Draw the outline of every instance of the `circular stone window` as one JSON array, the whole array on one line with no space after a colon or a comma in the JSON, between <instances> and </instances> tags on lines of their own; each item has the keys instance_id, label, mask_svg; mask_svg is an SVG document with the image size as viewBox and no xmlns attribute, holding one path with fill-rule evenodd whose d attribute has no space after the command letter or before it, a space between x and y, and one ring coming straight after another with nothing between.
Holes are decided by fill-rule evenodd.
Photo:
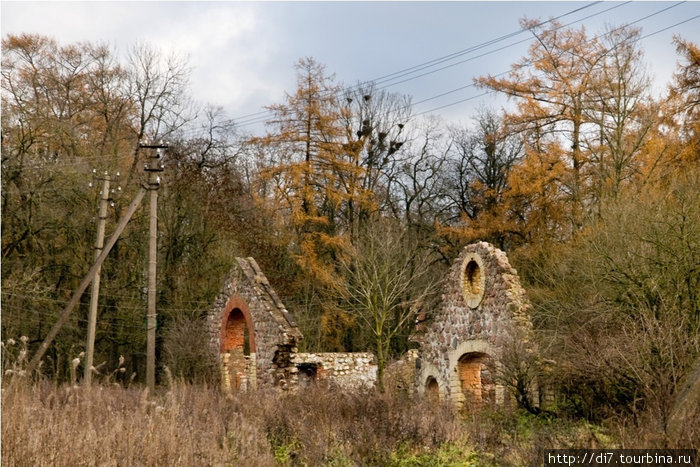
<instances>
[{"instance_id":1,"label":"circular stone window","mask_svg":"<svg viewBox=\"0 0 700 467\"><path fill-rule=\"evenodd\" d=\"M461 279L462 292L467 305L471 308L477 308L483 298L485 287L485 278L483 261L479 255L475 253L469 253L466 257L462 264Z\"/></svg>"}]
</instances>

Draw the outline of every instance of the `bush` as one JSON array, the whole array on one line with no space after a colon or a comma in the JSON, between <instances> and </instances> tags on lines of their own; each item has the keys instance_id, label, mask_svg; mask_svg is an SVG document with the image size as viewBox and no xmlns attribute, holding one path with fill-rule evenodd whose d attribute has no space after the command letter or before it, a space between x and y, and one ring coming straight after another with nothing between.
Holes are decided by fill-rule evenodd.
<instances>
[{"instance_id":1,"label":"bush","mask_svg":"<svg viewBox=\"0 0 700 467\"><path fill-rule=\"evenodd\" d=\"M175 377L190 383L200 383L217 384L219 375L217 368L216 357L209 344L210 337L207 332L206 318L186 315L180 315L169 321L165 328L163 348L165 364Z\"/></svg>"},{"instance_id":2,"label":"bush","mask_svg":"<svg viewBox=\"0 0 700 467\"><path fill-rule=\"evenodd\" d=\"M599 422L607 418L628 418L640 428L650 430L649 420L656 420L657 436L664 435L669 414L682 383L700 356L700 271L696 266L700 254L700 195L696 187L697 174L689 173L670 184L645 193L622 192L618 199L603 207L581 235L569 244L529 250L526 257L521 254L515 261L529 284L528 290L533 302L533 320L541 349L550 363L548 378L563 398L558 405L570 416L580 416Z\"/></svg>"}]
</instances>

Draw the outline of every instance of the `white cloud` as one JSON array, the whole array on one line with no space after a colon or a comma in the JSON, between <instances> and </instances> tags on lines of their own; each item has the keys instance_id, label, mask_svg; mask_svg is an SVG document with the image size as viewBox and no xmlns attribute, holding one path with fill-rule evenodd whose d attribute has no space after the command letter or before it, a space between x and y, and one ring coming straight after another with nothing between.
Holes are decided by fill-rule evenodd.
<instances>
[{"instance_id":1,"label":"white cloud","mask_svg":"<svg viewBox=\"0 0 700 467\"><path fill-rule=\"evenodd\" d=\"M276 89L271 83L261 79L273 53L271 29L262 18L259 9L249 5L216 3L195 9L188 15L178 14L166 19L146 37L146 41L164 50L170 49L188 56L188 61L193 68L193 90L197 99L225 106L232 112L246 112L242 109L237 110L251 93L267 95L275 93Z\"/></svg>"},{"instance_id":2,"label":"white cloud","mask_svg":"<svg viewBox=\"0 0 700 467\"><path fill-rule=\"evenodd\" d=\"M233 117L258 110L250 107L250 96L257 96L256 101L270 102L281 95L281 89L274 84L277 77L269 72L276 48L275 28L266 22L264 12L265 5L229 2L2 2L2 33L36 33L51 36L63 43L83 41L106 42L112 45L122 54L139 41L168 52L173 51L186 57L192 69L192 90L195 100L223 105Z\"/></svg>"},{"instance_id":3,"label":"white cloud","mask_svg":"<svg viewBox=\"0 0 700 467\"><path fill-rule=\"evenodd\" d=\"M340 79L350 83L403 69L512 31L523 11L542 17L572 9L563 2L525 3L447 2L436 5L422 2L282 2L278 3L221 1L209 2L182 1L66 2L12 2L2 1L0 20L3 34L29 32L52 36L64 43L89 40L110 43L123 54L133 43L142 42L186 55L192 68L192 93L197 100L223 106L232 118L259 111L261 105L282 101L285 92L294 90L293 63L297 58L310 55L329 65L328 72L338 72ZM504 71L527 51L506 48L490 56L388 88L394 92L411 94L418 101L465 86L476 76ZM602 16L585 21L591 33L599 30L604 20L618 25L625 21L644 17L663 8L669 11L639 23L647 34L671 25L695 13L697 9L692 1L672 9L649 2L633 2ZM674 32L692 40L697 36L697 22L689 22L662 33L653 35L641 43L656 79L655 90L662 92L675 67L676 55L670 42ZM466 89L417 106L416 113L477 95L476 89ZM481 98L437 110L442 116L462 118L480 103L492 104L489 99Z\"/></svg>"}]
</instances>

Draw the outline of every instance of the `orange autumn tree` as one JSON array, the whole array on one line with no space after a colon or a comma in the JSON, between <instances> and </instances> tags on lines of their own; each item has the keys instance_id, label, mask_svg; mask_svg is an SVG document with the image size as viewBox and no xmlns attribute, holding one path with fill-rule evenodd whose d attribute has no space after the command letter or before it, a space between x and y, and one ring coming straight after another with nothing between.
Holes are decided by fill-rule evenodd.
<instances>
[{"instance_id":1,"label":"orange autumn tree","mask_svg":"<svg viewBox=\"0 0 700 467\"><path fill-rule=\"evenodd\" d=\"M257 140L265 146L272 160L271 164L263 173L263 179L273 186L273 201L287 221L296 245L295 258L302 269L321 284L330 284L337 280L329 262L335 255L342 255L346 247L346 240L335 221L333 214L343 200L343 194L336 189L338 182L335 174L345 168L340 157L343 129L340 123L340 112L336 97L339 89L326 74L324 67L309 57L297 62L297 91L293 94L288 94L285 103L269 106L275 117L266 123L270 129L266 136Z\"/></svg>"},{"instance_id":2,"label":"orange autumn tree","mask_svg":"<svg viewBox=\"0 0 700 467\"><path fill-rule=\"evenodd\" d=\"M643 54L639 47L640 29L610 28L600 36L601 52L601 66L593 76L593 82L588 92L588 104L585 111L588 117L597 127L587 140L589 153L588 176L592 207L596 207L599 214L603 204L616 199L623 188L633 182L642 169L645 148L658 124L658 106L650 96L650 80L642 60Z\"/></svg>"},{"instance_id":3,"label":"orange autumn tree","mask_svg":"<svg viewBox=\"0 0 700 467\"><path fill-rule=\"evenodd\" d=\"M341 348L344 331L351 323L351 319L323 298L325 292L343 280L337 266L348 253L352 239L352 234L357 228L357 213L371 209L374 203L373 192L364 186L366 171L361 159L369 133L356 136L349 131L347 122L351 120L351 107L344 101L340 105L341 89L326 72L324 66L307 57L297 63L297 90L292 94L288 94L285 103L268 107L275 115L267 124L269 129L266 136L252 141L261 147L269 160L260 177L268 190L266 201L278 216L283 229L290 237L290 252L300 269L296 286L307 310L298 311L306 321L316 321L322 316L322 337L326 347Z\"/></svg>"},{"instance_id":4,"label":"orange autumn tree","mask_svg":"<svg viewBox=\"0 0 700 467\"><path fill-rule=\"evenodd\" d=\"M650 128L649 135L641 148L635 182L638 186L638 190L659 190L671 184L680 176L685 176L695 171L700 154L700 94L700 49L691 42L675 37L674 40L680 59L667 96L656 106L657 124Z\"/></svg>"},{"instance_id":5,"label":"orange autumn tree","mask_svg":"<svg viewBox=\"0 0 700 467\"><path fill-rule=\"evenodd\" d=\"M551 21L545 28L538 21L525 19L520 22L522 27L531 31L535 39L529 49L529 55L513 65L507 78L481 77L476 79L477 85L502 92L517 99L517 111L507 113L506 122L517 132L528 135L527 141L532 150L541 153L545 145L556 139L571 148L564 154L568 168L562 187L568 194L570 224L575 225L579 223L583 207L584 189L583 172L586 160L583 150L584 134L588 120L585 113L588 92L595 72L602 58L597 39L589 39L584 28L578 30L564 29L559 22Z\"/></svg>"},{"instance_id":6,"label":"orange autumn tree","mask_svg":"<svg viewBox=\"0 0 700 467\"><path fill-rule=\"evenodd\" d=\"M511 131L521 135L525 145L526 158L513 171L502 209L510 220L510 227L526 241L546 232L546 237L564 240L579 231L588 216L596 212L603 197L616 192L621 184L630 180L639 168L639 157L654 125L654 108L647 94L648 82L642 71L641 54L635 45L639 36L639 30L627 27L614 28L596 37L588 38L585 29L566 29L555 20L544 26L534 20L523 20L521 25L531 31L535 39L530 47L528 55L512 66L510 74L506 78L481 77L476 80L478 86L498 91L516 99L516 108L505 115L505 123Z\"/></svg>"},{"instance_id":7,"label":"orange autumn tree","mask_svg":"<svg viewBox=\"0 0 700 467\"><path fill-rule=\"evenodd\" d=\"M679 64L679 68L674 77L674 82L671 89L671 99L675 104L675 113L680 119L679 123L682 129L681 138L686 144L682 159L696 164L700 156L700 48L694 43L675 36L674 40L677 51L682 57L683 61Z\"/></svg>"}]
</instances>

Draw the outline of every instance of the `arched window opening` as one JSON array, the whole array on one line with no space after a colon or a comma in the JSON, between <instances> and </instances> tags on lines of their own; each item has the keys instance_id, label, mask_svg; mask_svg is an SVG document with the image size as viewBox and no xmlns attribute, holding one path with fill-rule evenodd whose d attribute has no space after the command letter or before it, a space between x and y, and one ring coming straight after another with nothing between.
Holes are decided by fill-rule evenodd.
<instances>
[{"instance_id":1,"label":"arched window opening","mask_svg":"<svg viewBox=\"0 0 700 467\"><path fill-rule=\"evenodd\" d=\"M439 401L440 396L439 395L439 385L437 381L434 377L430 376L427 380L425 390L426 394L430 400L432 400L436 402Z\"/></svg>"},{"instance_id":2,"label":"arched window opening","mask_svg":"<svg viewBox=\"0 0 700 467\"><path fill-rule=\"evenodd\" d=\"M468 262L465 271L465 280L463 286L467 291L469 293L473 295L479 295L481 292L481 270L477 262L472 260Z\"/></svg>"},{"instance_id":3,"label":"arched window opening","mask_svg":"<svg viewBox=\"0 0 700 467\"><path fill-rule=\"evenodd\" d=\"M235 349L240 349L244 355L250 355L250 332L245 317L240 309L234 309L229 313L226 324L225 336L223 349L225 352L229 352Z\"/></svg>"},{"instance_id":4,"label":"arched window opening","mask_svg":"<svg viewBox=\"0 0 700 467\"><path fill-rule=\"evenodd\" d=\"M467 304L471 308L475 308L479 306L484 296L486 283L485 272L483 261L478 254L473 253L467 256L464 260L461 273L461 287L463 296Z\"/></svg>"},{"instance_id":5,"label":"arched window opening","mask_svg":"<svg viewBox=\"0 0 700 467\"><path fill-rule=\"evenodd\" d=\"M242 309L234 308L227 316L224 328L224 334L222 344L222 351L226 354L225 365L228 379L232 388L239 390L247 389L250 379L255 377L253 372L255 364L254 354L250 355L254 350L253 338L251 339L251 330Z\"/></svg>"}]
</instances>

